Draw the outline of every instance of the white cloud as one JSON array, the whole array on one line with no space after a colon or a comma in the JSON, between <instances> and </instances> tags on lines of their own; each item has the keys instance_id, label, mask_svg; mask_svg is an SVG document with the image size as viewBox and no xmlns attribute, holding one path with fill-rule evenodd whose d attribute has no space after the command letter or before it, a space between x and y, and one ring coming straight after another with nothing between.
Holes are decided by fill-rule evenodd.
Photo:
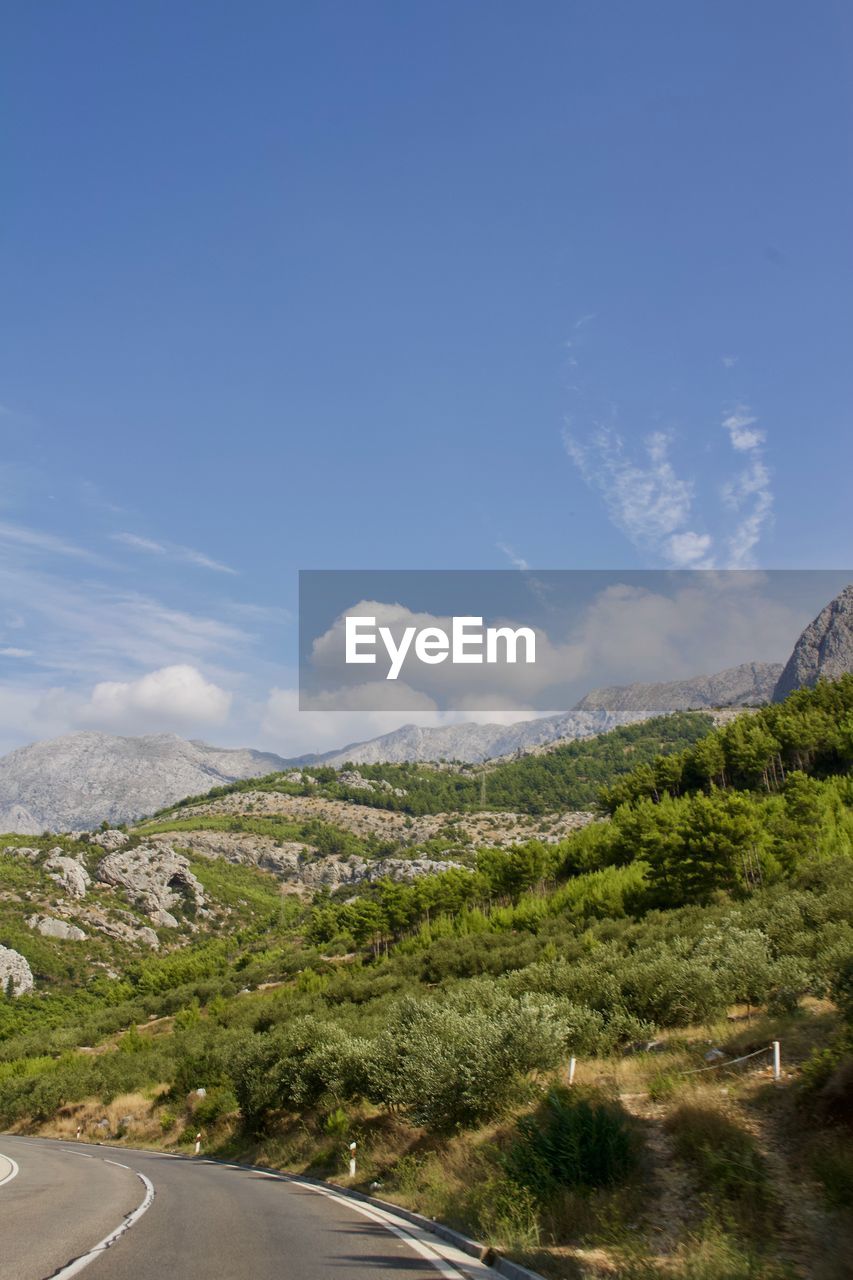
<instances>
[{"instance_id":1,"label":"white cloud","mask_svg":"<svg viewBox=\"0 0 853 1280\"><path fill-rule=\"evenodd\" d=\"M677 475L669 456L671 441L667 433L655 432L646 437L644 444L645 458L639 463L628 457L622 437L609 428L599 428L585 445L566 431L563 436L565 449L587 483L601 492L611 520L637 547L653 551L675 567L706 567L711 538L689 529L694 493L693 483Z\"/></svg>"},{"instance_id":2,"label":"white cloud","mask_svg":"<svg viewBox=\"0 0 853 1280\"><path fill-rule=\"evenodd\" d=\"M734 367L738 361L738 357L733 355L722 355L721 360L724 367L728 369Z\"/></svg>"},{"instance_id":3,"label":"white cloud","mask_svg":"<svg viewBox=\"0 0 853 1280\"><path fill-rule=\"evenodd\" d=\"M643 443L645 457L638 461L628 457L623 439L613 430L601 427L584 443L564 430L563 440L566 451L589 486L600 491L611 520L638 549L650 551L671 567L685 569L712 569L722 561L728 568L754 568L754 552L772 516L773 501L771 475L762 455L767 436L749 406L740 403L721 418L732 449L746 462L744 468L721 487L722 507L737 518L715 541L725 543L726 557L719 556L713 536L692 529L695 483L678 475L670 459L671 438L661 431L650 434Z\"/></svg>"},{"instance_id":4,"label":"white cloud","mask_svg":"<svg viewBox=\"0 0 853 1280\"><path fill-rule=\"evenodd\" d=\"M772 516L773 500L770 472L763 459L764 432L756 428L757 418L746 405L740 404L723 419L722 423L736 452L746 456L745 468L723 486L722 495L725 506L740 517L726 540L729 566L735 568L748 568L754 566L753 552Z\"/></svg>"},{"instance_id":5,"label":"white cloud","mask_svg":"<svg viewBox=\"0 0 853 1280\"><path fill-rule=\"evenodd\" d=\"M671 535L668 544L668 557L671 563L680 567L708 567L711 562L712 540L711 535L701 535L691 531Z\"/></svg>"},{"instance_id":6,"label":"white cloud","mask_svg":"<svg viewBox=\"0 0 853 1280\"><path fill-rule=\"evenodd\" d=\"M11 658L27 658L32 656L32 651L26 649L14 647L5 647L0 649L0 656Z\"/></svg>"},{"instance_id":7,"label":"white cloud","mask_svg":"<svg viewBox=\"0 0 853 1280\"><path fill-rule=\"evenodd\" d=\"M179 664L152 671L135 680L123 681L104 681L95 685L88 703L80 711L79 718L86 723L129 730L148 724L173 727L177 725L221 725L228 718L231 702L231 694L209 681L194 667L188 664Z\"/></svg>"},{"instance_id":8,"label":"white cloud","mask_svg":"<svg viewBox=\"0 0 853 1280\"><path fill-rule=\"evenodd\" d=\"M765 435L763 431L753 429L758 419L752 414L747 406L738 405L733 412L723 419L722 425L728 432L732 446L736 451L743 452L753 450L764 444L765 440Z\"/></svg>"},{"instance_id":9,"label":"white cloud","mask_svg":"<svg viewBox=\"0 0 853 1280\"><path fill-rule=\"evenodd\" d=\"M193 549L184 547L178 549L183 559L188 562L213 571L233 575L238 574L236 569L212 558L201 552Z\"/></svg>"}]
</instances>

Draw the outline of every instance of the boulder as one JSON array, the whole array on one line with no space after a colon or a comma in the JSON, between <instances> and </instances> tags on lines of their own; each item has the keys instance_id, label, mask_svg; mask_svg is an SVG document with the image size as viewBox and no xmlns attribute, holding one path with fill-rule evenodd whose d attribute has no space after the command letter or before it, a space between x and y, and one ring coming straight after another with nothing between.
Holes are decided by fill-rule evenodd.
<instances>
[{"instance_id":1,"label":"boulder","mask_svg":"<svg viewBox=\"0 0 853 1280\"><path fill-rule=\"evenodd\" d=\"M4 847L3 852L4 855L19 857L30 861L34 861L40 856L41 850L32 847L11 845Z\"/></svg>"},{"instance_id":2,"label":"boulder","mask_svg":"<svg viewBox=\"0 0 853 1280\"><path fill-rule=\"evenodd\" d=\"M86 842L98 846L108 853L116 852L127 844L130 838L127 834L116 829L109 829L102 831L87 832L83 837Z\"/></svg>"},{"instance_id":3,"label":"boulder","mask_svg":"<svg viewBox=\"0 0 853 1280\"><path fill-rule=\"evenodd\" d=\"M363 878L371 882L383 879L388 879L398 882L410 882L422 876L433 875L457 869L465 871L471 870L456 861L425 858L410 859L387 857L370 864Z\"/></svg>"},{"instance_id":4,"label":"boulder","mask_svg":"<svg viewBox=\"0 0 853 1280\"><path fill-rule=\"evenodd\" d=\"M199 907L204 906L204 896L201 884L191 872L188 860L167 845L143 845L108 855L98 866L97 878L104 883L125 889L130 899L150 916L153 922L164 927L175 928L179 923L172 910L183 903Z\"/></svg>"},{"instance_id":5,"label":"boulder","mask_svg":"<svg viewBox=\"0 0 853 1280\"><path fill-rule=\"evenodd\" d=\"M99 932L116 940L149 947L153 950L159 949L159 939L152 928L138 924L133 916L128 912L115 912L109 917L99 910L91 910L85 914L86 923Z\"/></svg>"},{"instance_id":6,"label":"boulder","mask_svg":"<svg viewBox=\"0 0 853 1280\"><path fill-rule=\"evenodd\" d=\"M0 945L0 991L10 994L16 998L32 990L34 986L33 976L29 965L25 957L13 949Z\"/></svg>"},{"instance_id":7,"label":"boulder","mask_svg":"<svg viewBox=\"0 0 853 1280\"><path fill-rule=\"evenodd\" d=\"M77 926L66 921L49 916L39 915L32 915L27 922L29 927L44 936L61 940L74 941L85 940L86 936L85 932Z\"/></svg>"},{"instance_id":8,"label":"boulder","mask_svg":"<svg viewBox=\"0 0 853 1280\"><path fill-rule=\"evenodd\" d=\"M44 864L44 870L66 893L73 897L84 898L91 883L91 878L83 865L73 858L64 855L60 848L51 851Z\"/></svg>"}]
</instances>

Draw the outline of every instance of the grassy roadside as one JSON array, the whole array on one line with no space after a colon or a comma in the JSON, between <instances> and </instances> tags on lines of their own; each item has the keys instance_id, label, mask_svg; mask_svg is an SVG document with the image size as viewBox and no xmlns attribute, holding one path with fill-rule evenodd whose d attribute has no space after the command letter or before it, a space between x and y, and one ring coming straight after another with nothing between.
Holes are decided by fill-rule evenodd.
<instances>
[{"instance_id":1,"label":"grassy roadside","mask_svg":"<svg viewBox=\"0 0 853 1280\"><path fill-rule=\"evenodd\" d=\"M248 1138L239 1127L235 1098L222 1089L176 1099L166 1085L116 1097L107 1104L90 1100L62 1108L52 1120L27 1130L72 1140L80 1123L87 1139L189 1153L200 1130L206 1155L248 1161L347 1184L348 1143L358 1142L359 1166L352 1185L480 1238L553 1280L592 1280L609 1275L644 1280L670 1276L680 1280L784 1280L789 1276L836 1280L850 1274L847 1262L853 1248L853 1214L845 1189L850 1163L836 1139L804 1123L801 1096L803 1066L813 1049L830 1044L839 1019L828 1002L809 1001L801 1012L784 1017L746 1016L742 1009L710 1027L692 1027L668 1038L656 1052L579 1061L575 1094L619 1109L632 1135L637 1164L617 1186L567 1187L544 1199L509 1176L508 1161L524 1119L537 1109L554 1078L531 1081L529 1098L492 1124L440 1138L367 1104L280 1115L263 1137ZM750 1067L686 1074L713 1048L735 1057L773 1039L783 1043L783 1080L774 1084L765 1058L750 1060ZM172 1019L160 1019L135 1029L140 1037L172 1034ZM102 1051L118 1050L120 1037Z\"/></svg>"}]
</instances>

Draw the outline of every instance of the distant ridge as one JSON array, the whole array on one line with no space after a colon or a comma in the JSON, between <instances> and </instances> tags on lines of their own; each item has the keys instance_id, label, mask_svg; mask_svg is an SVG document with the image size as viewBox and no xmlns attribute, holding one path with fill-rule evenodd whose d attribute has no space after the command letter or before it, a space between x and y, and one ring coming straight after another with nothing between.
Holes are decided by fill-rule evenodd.
<instances>
[{"instance_id":1,"label":"distant ridge","mask_svg":"<svg viewBox=\"0 0 853 1280\"><path fill-rule=\"evenodd\" d=\"M189 795L205 792L215 786L243 778L261 775L286 767L286 761L274 754L245 749L221 749L168 734L133 737L121 737L95 732L80 732L22 747L0 759L0 830L36 835L45 830L71 830L97 826L104 818L115 823L148 814Z\"/></svg>"},{"instance_id":2,"label":"distant ridge","mask_svg":"<svg viewBox=\"0 0 853 1280\"><path fill-rule=\"evenodd\" d=\"M591 691L567 713L505 725L464 723L428 729L409 724L383 736L317 756L302 757L292 763L323 763L334 767L350 762L354 764L424 762L446 759L476 763L493 757L528 751L556 741L591 736L627 723L681 710L744 705L769 701L782 669L781 664L749 663L716 674L668 683L615 686Z\"/></svg>"},{"instance_id":3,"label":"distant ridge","mask_svg":"<svg viewBox=\"0 0 853 1280\"><path fill-rule=\"evenodd\" d=\"M127 738L85 731L23 747L0 759L0 830L32 835L48 830L70 830L95 827L104 819L116 823L137 818L217 786L303 764L321 763L336 767L345 764L424 762L446 759L475 763L491 758L529 752L554 743L595 735L619 726L677 711L743 706L781 700L794 690L853 671L853 585L847 586L802 632L786 665L752 662L711 675L664 683L642 683L593 689L568 712L509 725L465 723L435 728L406 725L386 735L326 753L286 759L275 754L247 749L222 749L169 734Z\"/></svg>"}]
</instances>

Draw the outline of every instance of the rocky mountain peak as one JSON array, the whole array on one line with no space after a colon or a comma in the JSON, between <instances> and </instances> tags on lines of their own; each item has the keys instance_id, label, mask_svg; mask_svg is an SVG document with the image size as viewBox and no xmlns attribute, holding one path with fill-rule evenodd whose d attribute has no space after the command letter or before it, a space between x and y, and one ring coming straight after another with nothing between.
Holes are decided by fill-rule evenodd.
<instances>
[{"instance_id":1,"label":"rocky mountain peak","mask_svg":"<svg viewBox=\"0 0 853 1280\"><path fill-rule=\"evenodd\" d=\"M836 679L853 670L853 584L850 584L826 606L801 634L774 690L773 701L780 702L797 688L813 687L821 679Z\"/></svg>"}]
</instances>

